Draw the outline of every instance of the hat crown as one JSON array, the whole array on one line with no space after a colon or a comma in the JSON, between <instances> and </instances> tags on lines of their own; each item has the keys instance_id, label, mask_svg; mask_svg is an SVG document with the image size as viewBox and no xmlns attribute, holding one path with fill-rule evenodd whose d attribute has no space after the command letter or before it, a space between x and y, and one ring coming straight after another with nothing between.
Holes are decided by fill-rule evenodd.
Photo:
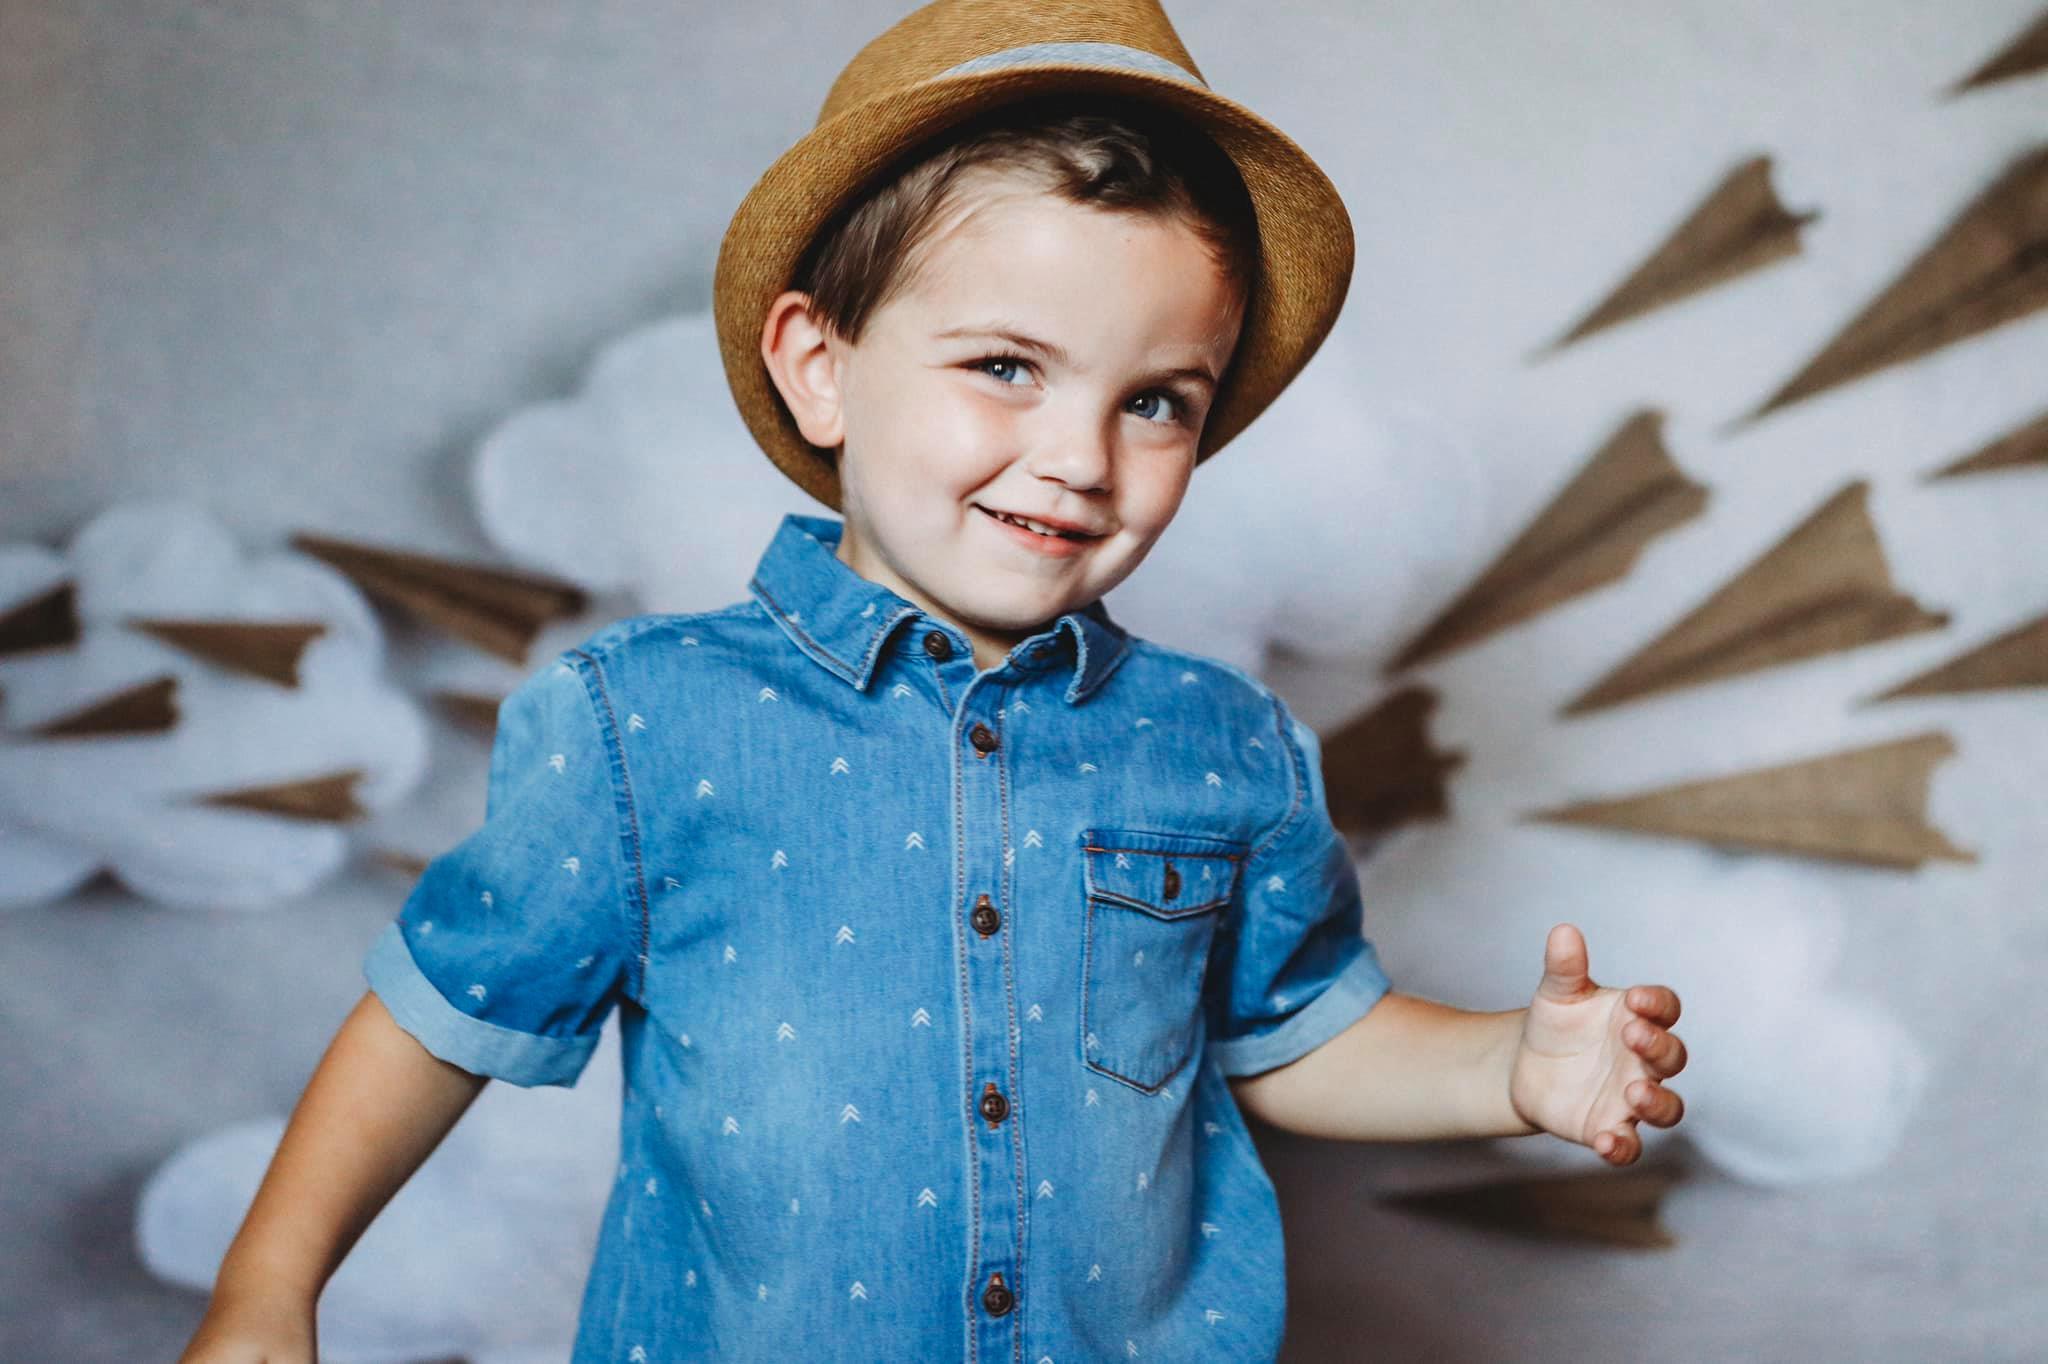
<instances>
[{"instance_id":1,"label":"hat crown","mask_svg":"<svg viewBox=\"0 0 2048 1364\"><path fill-rule=\"evenodd\" d=\"M818 116L820 125L851 108L936 77L963 63L1019 47L1058 43L1100 43L1135 49L1162 59L1205 81L1157 0L1050 0L1044 3L1022 3L1018 0L936 0L918 9L864 46L834 81Z\"/></svg>"}]
</instances>

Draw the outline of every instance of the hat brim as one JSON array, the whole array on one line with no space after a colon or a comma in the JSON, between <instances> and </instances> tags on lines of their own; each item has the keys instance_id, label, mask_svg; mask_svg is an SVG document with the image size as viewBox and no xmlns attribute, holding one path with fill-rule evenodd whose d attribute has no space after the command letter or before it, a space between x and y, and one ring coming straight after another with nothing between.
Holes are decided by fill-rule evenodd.
<instances>
[{"instance_id":1,"label":"hat brim","mask_svg":"<svg viewBox=\"0 0 2048 1364\"><path fill-rule=\"evenodd\" d=\"M721 244L714 280L714 317L723 364L739 410L762 449L792 480L835 511L841 510L840 478L830 454L806 442L774 386L760 354L761 330L770 303L791 285L796 266L819 230L850 197L915 145L987 109L1040 94L1087 92L1138 98L1176 112L1215 141L1241 175L1258 219L1259 277L1251 291L1233 363L1207 417L1197 452L1198 463L1227 444L1282 391L1319 348L1341 309L1353 269L1354 244L1349 215L1329 178L1291 138L1244 106L1202 87L1146 72L1070 63L1048 64L945 77L847 109L801 138L763 174L735 212Z\"/></svg>"}]
</instances>

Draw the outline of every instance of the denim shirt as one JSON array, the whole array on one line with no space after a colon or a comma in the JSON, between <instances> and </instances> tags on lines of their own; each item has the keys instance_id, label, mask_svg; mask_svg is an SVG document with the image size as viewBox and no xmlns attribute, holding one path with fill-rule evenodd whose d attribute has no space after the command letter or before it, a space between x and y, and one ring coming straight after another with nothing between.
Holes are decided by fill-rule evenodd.
<instances>
[{"instance_id":1,"label":"denim shirt","mask_svg":"<svg viewBox=\"0 0 2048 1364\"><path fill-rule=\"evenodd\" d=\"M528 676L500 707L484 826L430 864L365 959L365 978L400 1024L447 1062L521 1085L574 1084L616 1006L624 1077L619 1168L584 1291L574 1361L788 1360L1258 1360L1278 1355L1285 1311L1283 1240L1275 1192L1225 1080L1300 1058L1362 1016L1390 986L1363 927L1356 871L1327 814L1316 739L1271 691L1234 666L1132 637L1097 603L1069 613L982 672L963 633L836 559L841 521L787 514L760 558L748 599L720 609L616 621Z\"/></svg>"}]
</instances>

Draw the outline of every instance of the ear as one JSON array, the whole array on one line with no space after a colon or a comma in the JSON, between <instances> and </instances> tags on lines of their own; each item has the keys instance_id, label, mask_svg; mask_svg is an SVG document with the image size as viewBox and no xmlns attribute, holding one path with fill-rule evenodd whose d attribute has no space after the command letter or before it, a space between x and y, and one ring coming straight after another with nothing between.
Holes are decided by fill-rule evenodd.
<instances>
[{"instance_id":1,"label":"ear","mask_svg":"<svg viewBox=\"0 0 2048 1364\"><path fill-rule=\"evenodd\" d=\"M761 338L761 354L768 372L807 443L833 451L844 441L844 417L837 359L825 333L811 315L809 295L791 289L777 296L768 307Z\"/></svg>"}]
</instances>

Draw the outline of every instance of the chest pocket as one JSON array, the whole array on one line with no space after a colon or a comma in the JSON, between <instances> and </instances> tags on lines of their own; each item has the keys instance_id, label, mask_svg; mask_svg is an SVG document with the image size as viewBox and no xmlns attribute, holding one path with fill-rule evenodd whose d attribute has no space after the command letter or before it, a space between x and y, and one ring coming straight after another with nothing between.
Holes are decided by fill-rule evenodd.
<instances>
[{"instance_id":1,"label":"chest pocket","mask_svg":"<svg viewBox=\"0 0 2048 1364\"><path fill-rule=\"evenodd\" d=\"M1186 1064L1194 1049L1200 1027L1202 986L1209 950L1223 912L1234 897L1247 845L1223 839L1128 829L1088 829L1082 833L1085 907L1082 974L1081 1048L1087 1067L1148 1092L1156 1092Z\"/></svg>"}]
</instances>

